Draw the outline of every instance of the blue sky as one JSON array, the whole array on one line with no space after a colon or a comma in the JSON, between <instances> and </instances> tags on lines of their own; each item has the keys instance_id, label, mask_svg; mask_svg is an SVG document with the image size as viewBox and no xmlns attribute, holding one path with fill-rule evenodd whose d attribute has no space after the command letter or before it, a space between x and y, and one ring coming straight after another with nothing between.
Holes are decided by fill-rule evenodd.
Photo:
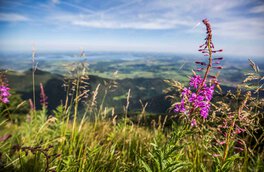
<instances>
[{"instance_id":1,"label":"blue sky","mask_svg":"<svg viewBox=\"0 0 264 172\"><path fill-rule=\"evenodd\" d=\"M213 41L216 47L224 49L225 54L239 56L260 57L264 57L264 1L258 0L195 0L188 1L184 0L74 0L70 1L56 0L47 0L43 1L31 0L0 0L0 51L31 51L33 44L38 51L56 51L75 50L122 51L169 52L180 53L196 53L199 45L202 44L205 36L205 27L200 23L202 19L207 18L210 20L213 30Z\"/></svg>"}]
</instances>

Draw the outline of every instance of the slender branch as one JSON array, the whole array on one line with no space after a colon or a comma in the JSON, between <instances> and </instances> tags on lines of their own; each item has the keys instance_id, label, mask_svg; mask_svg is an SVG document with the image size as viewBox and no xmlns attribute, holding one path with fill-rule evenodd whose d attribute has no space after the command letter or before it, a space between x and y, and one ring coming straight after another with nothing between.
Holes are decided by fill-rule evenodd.
<instances>
[{"instance_id":1,"label":"slender branch","mask_svg":"<svg viewBox=\"0 0 264 172\"><path fill-rule=\"evenodd\" d=\"M33 115L35 115L36 102L35 89L35 50L33 47L32 54L32 86L33 100Z\"/></svg>"}]
</instances>

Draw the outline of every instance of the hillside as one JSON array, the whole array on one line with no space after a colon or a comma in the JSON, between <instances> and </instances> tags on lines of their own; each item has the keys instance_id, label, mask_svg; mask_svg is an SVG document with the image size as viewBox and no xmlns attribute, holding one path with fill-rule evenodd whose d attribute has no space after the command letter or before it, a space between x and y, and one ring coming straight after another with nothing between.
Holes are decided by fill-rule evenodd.
<instances>
[{"instance_id":1,"label":"hillside","mask_svg":"<svg viewBox=\"0 0 264 172\"><path fill-rule=\"evenodd\" d=\"M130 78L113 80L92 75L89 75L89 79L88 81L89 85L90 93L95 90L98 84L100 84L98 97L97 101L99 105L103 98L106 90L108 90L107 95L105 99L105 106L110 107L114 107L117 113L123 112L123 107L126 103L127 93L130 88L131 92L129 111L134 112L140 111L142 107L139 101L140 99L144 104L148 103L146 110L147 112L156 113L167 113L169 108L171 104L170 101L166 100L166 95L162 91L170 86L162 79L158 78ZM40 93L39 84L43 83L46 94L48 98L48 109L53 110L63 102L65 101L66 92L63 87L64 81L64 77L60 75L40 70L36 70L35 75L35 79L37 107L40 108ZM7 74L7 78L9 81L10 87L15 90L19 94L21 94L23 99L26 100L32 98L32 72L33 71L29 70L25 72L21 72L9 71ZM235 90L235 88L225 86L221 86L224 93L230 90ZM107 88L113 83L117 86L115 89L111 88Z\"/></svg>"}]
</instances>

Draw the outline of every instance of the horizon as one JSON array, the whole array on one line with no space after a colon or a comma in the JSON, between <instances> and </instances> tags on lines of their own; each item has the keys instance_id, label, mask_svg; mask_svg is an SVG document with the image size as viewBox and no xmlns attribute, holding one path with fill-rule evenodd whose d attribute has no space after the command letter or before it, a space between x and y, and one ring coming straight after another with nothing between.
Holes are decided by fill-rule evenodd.
<instances>
[{"instance_id":1,"label":"horizon","mask_svg":"<svg viewBox=\"0 0 264 172\"><path fill-rule=\"evenodd\" d=\"M29 0L13 1L2 0L0 8L0 23L1 27L0 32L0 52L31 52L33 46L39 52L63 52L70 51L77 52L82 49L87 52L124 52L147 53L164 53L198 55L197 49L205 36L205 29L200 20L208 18L212 24L214 37L212 38L217 49L224 48L223 56L233 56L238 58L243 57L253 58L263 57L264 37L264 2L257 0L235 0L230 2L226 0L220 2L212 1L200 1L196 0L191 3L183 3L183 1L135 0L127 2L122 0L110 0L103 3L91 0L86 3L83 1L62 1L58 0L36 1Z\"/></svg>"},{"instance_id":2,"label":"horizon","mask_svg":"<svg viewBox=\"0 0 264 172\"><path fill-rule=\"evenodd\" d=\"M151 55L155 58L159 58L162 56L168 56L165 58L178 58L178 57L186 59L194 58L194 59L202 57L201 53L197 51L198 52L183 52L179 53L175 52L171 52L149 51L141 51L139 50L129 51L123 50L125 51L117 50L89 50L87 51L82 49L68 50L39 50L34 48L35 55L36 57L34 58L38 59L38 57L43 56L48 59L50 55L53 56L53 55L64 56L70 56L73 58L75 58L79 56L81 52L82 52L86 53L84 57L78 57L81 58L88 58L88 59L92 57L92 61L97 59L93 56L102 55L110 55L108 54L117 55L124 55L120 58L128 59L130 57L126 57L127 54L128 56L135 55ZM238 60L246 60L251 59L256 60L258 61L263 59L264 58L264 54L259 56L243 55L225 54L222 52L221 56L222 56L227 60L237 59ZM27 57L31 59L32 53L32 48L31 50L11 51L0 51L0 60L3 56L14 58L18 58L16 57L10 57L13 55L20 55L20 57L29 56ZM103 60L99 58L96 60L99 60ZM143 59L146 56L142 56Z\"/></svg>"},{"instance_id":3,"label":"horizon","mask_svg":"<svg viewBox=\"0 0 264 172\"><path fill-rule=\"evenodd\" d=\"M34 58L38 58L38 56L47 55L58 55L62 56L66 55L75 57L79 56L82 51L85 53L85 57L79 57L82 58L88 58L95 55L104 54L104 55L109 54L114 54L118 55L122 54L125 55L138 54L142 55L143 54L150 55L154 55L157 57L167 55L174 57L172 56L179 56L182 58L186 58L186 56L192 56L189 58L199 58L203 55L197 51L198 52L180 52L182 53L174 52L170 52L166 51L166 52L157 51L131 50L133 51L121 50L91 50L87 51L82 49L68 50L38 50L34 48L34 53L35 51L36 57ZM264 58L264 55L257 56L239 55L229 54L225 54L223 59L260 59ZM32 49L30 50L22 50L18 51L14 50L10 51L0 51L0 55L22 55L20 56L28 55L31 59L32 53ZM223 53L220 55L223 56Z\"/></svg>"}]
</instances>

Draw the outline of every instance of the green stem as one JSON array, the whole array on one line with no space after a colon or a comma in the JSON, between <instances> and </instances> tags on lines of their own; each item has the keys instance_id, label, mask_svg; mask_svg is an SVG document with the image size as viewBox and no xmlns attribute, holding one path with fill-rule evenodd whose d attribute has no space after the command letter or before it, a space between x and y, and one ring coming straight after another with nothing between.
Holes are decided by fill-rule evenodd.
<instances>
[{"instance_id":1,"label":"green stem","mask_svg":"<svg viewBox=\"0 0 264 172\"><path fill-rule=\"evenodd\" d=\"M33 60L32 69L32 88L33 92L32 90L33 94L33 115L35 115L36 102L35 93L35 68L34 70L35 67L34 62Z\"/></svg>"},{"instance_id":2,"label":"green stem","mask_svg":"<svg viewBox=\"0 0 264 172\"><path fill-rule=\"evenodd\" d=\"M74 116L73 123L72 134L72 138L73 140L74 133L76 132L74 132L77 119L78 109L79 95L78 97L79 91L80 81L80 77L78 77L76 89L75 99L74 102L75 100L74 111Z\"/></svg>"},{"instance_id":3,"label":"green stem","mask_svg":"<svg viewBox=\"0 0 264 172\"><path fill-rule=\"evenodd\" d=\"M251 93L249 92L248 91L244 100L238 110L238 114L237 112L233 119L232 124L229 129L228 134L226 139L226 143L224 144L226 144L223 157L222 162L224 163L227 157L229 150L229 145L231 138L231 134L234 128L236 120L242 113L244 107L245 107L249 97L250 97Z\"/></svg>"}]
</instances>

